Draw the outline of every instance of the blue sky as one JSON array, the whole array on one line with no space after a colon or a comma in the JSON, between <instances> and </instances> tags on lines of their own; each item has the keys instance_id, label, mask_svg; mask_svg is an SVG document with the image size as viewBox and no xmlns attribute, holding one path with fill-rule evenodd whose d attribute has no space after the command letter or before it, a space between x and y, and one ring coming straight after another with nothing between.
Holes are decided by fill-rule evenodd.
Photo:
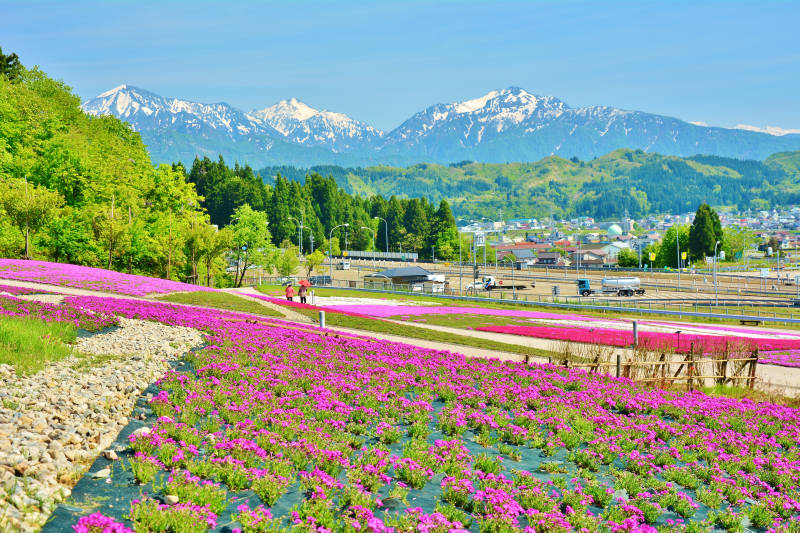
<instances>
[{"instance_id":1,"label":"blue sky","mask_svg":"<svg viewBox=\"0 0 800 533\"><path fill-rule=\"evenodd\" d=\"M519 85L532 93L557 96L572 106L605 105L648 111L721 126L744 124L800 129L800 2L605 1L367 2L146 1L74 1L0 0L0 45L5 53L15 51L26 65L36 65L72 86L85 99L125 82L160 94L205 102L223 101L246 110L264 107L284 98L296 97L315 107L342 112L386 130L428 105L476 97L496 88Z\"/></svg>"}]
</instances>

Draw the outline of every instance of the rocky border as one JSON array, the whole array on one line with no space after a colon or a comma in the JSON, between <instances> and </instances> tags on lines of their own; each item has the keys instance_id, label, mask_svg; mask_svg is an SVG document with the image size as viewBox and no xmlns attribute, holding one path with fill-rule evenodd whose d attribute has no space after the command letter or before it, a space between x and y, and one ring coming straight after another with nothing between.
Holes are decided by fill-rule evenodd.
<instances>
[{"instance_id":1,"label":"rocky border","mask_svg":"<svg viewBox=\"0 0 800 533\"><path fill-rule=\"evenodd\" d=\"M197 330L147 321L120 318L120 327L77 340L73 355L66 359L49 365L39 373L29 376L18 376L10 365L0 365L0 531L34 531L39 529L58 504L69 496L74 485L102 453L109 460L116 460L116 451L108 448L128 422L136 400L151 383L163 375L168 367L190 349L203 344L203 337Z\"/></svg>"}]
</instances>

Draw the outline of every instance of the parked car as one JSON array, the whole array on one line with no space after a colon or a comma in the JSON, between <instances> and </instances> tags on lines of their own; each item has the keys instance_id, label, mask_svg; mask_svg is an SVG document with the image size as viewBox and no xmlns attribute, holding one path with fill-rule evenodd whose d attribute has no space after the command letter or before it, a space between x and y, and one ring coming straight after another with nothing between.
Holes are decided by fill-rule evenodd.
<instances>
[{"instance_id":1,"label":"parked car","mask_svg":"<svg viewBox=\"0 0 800 533\"><path fill-rule=\"evenodd\" d=\"M349 270L350 268L350 262L348 261L342 261L338 263L337 262L336 269L339 270Z\"/></svg>"},{"instance_id":2,"label":"parked car","mask_svg":"<svg viewBox=\"0 0 800 533\"><path fill-rule=\"evenodd\" d=\"M313 286L326 285L330 285L332 282L331 276L327 275L321 275L317 276L310 276L309 281Z\"/></svg>"}]
</instances>

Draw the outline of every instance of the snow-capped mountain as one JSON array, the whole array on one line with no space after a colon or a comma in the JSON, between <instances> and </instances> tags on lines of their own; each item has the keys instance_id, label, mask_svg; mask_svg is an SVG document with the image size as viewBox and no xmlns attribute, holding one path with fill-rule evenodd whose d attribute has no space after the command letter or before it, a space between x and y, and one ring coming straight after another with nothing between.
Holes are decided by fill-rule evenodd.
<instances>
[{"instance_id":1,"label":"snow-capped mountain","mask_svg":"<svg viewBox=\"0 0 800 533\"><path fill-rule=\"evenodd\" d=\"M95 98L84 103L81 108L86 112L95 115L113 115L131 124L134 130L141 132L156 129L173 129L177 131L204 133L209 131L224 132L231 136L251 135L265 132L262 124L254 121L241 111L225 103L203 104L175 98L166 98L145 90L127 85L121 85L99 95Z\"/></svg>"},{"instance_id":2,"label":"snow-capped mountain","mask_svg":"<svg viewBox=\"0 0 800 533\"><path fill-rule=\"evenodd\" d=\"M622 147L682 156L705 154L761 160L774 152L800 149L800 134L790 133L778 136L756 131L712 127L665 116L604 106L573 108L555 97L535 95L517 87L491 91L481 97L447 104L437 104L415 114L388 133L340 113L321 111L295 99L283 100L272 106L246 113L225 103L205 104L165 97L127 85L121 85L84 103L83 110L94 115L112 114L130 123L142 136L155 162L190 161L197 155L215 157L220 154L230 161L246 162L255 167L278 164L305 166L324 164L355 165L379 164L448 163L467 159L486 162L531 161L553 154L589 159Z\"/></svg>"},{"instance_id":3,"label":"snow-capped mountain","mask_svg":"<svg viewBox=\"0 0 800 533\"><path fill-rule=\"evenodd\" d=\"M259 110L255 110L248 114L249 118L261 124L265 124L278 131L291 142L311 146L326 146L337 152L348 150L364 145L371 145L383 136L383 132L369 125L351 118L344 114L327 111L319 111L294 98L287 100L283 100L272 106Z\"/></svg>"},{"instance_id":4,"label":"snow-capped mountain","mask_svg":"<svg viewBox=\"0 0 800 533\"><path fill-rule=\"evenodd\" d=\"M482 97L455 103L434 105L414 115L389 134L386 139L386 143L401 142L422 142L426 137L456 133L460 142L465 145L475 145L513 129L519 128L521 124L532 121L542 122L560 117L569 108L565 103L553 97L542 97L531 94L520 88L513 87L500 91L492 91Z\"/></svg>"}]
</instances>

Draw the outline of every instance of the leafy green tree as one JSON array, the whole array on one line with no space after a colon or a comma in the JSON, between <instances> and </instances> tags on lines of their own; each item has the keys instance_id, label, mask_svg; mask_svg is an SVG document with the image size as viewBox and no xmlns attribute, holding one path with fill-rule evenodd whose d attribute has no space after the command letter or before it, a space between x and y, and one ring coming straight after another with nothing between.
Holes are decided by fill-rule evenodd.
<instances>
[{"instance_id":1,"label":"leafy green tree","mask_svg":"<svg viewBox=\"0 0 800 533\"><path fill-rule=\"evenodd\" d=\"M253 210L247 203L234 210L232 227L233 237L233 256L236 266L234 283L236 287L240 287L248 269L254 265L271 268L272 255L275 247L271 245L271 237L266 213Z\"/></svg>"},{"instance_id":2,"label":"leafy green tree","mask_svg":"<svg viewBox=\"0 0 800 533\"><path fill-rule=\"evenodd\" d=\"M726 254L726 261L735 261L737 254L741 254L741 257L744 257L745 252L753 246L758 241L752 231L742 228L726 227L723 231L723 248Z\"/></svg>"},{"instance_id":3,"label":"leafy green tree","mask_svg":"<svg viewBox=\"0 0 800 533\"><path fill-rule=\"evenodd\" d=\"M289 276L294 275L299 265L298 248L292 245L282 251L278 256L276 264L276 269L281 276Z\"/></svg>"},{"instance_id":4,"label":"leafy green tree","mask_svg":"<svg viewBox=\"0 0 800 533\"><path fill-rule=\"evenodd\" d=\"M31 237L48 224L53 216L63 203L63 198L56 192L30 184L25 179L9 178L0 182L0 206L14 226L22 233L25 242L23 258L32 259Z\"/></svg>"},{"instance_id":5,"label":"leafy green tree","mask_svg":"<svg viewBox=\"0 0 800 533\"><path fill-rule=\"evenodd\" d=\"M210 226L213 231L211 235L206 239L202 240L202 245L200 251L200 256L205 267L206 277L206 286L212 286L213 267L215 263L220 261L224 253L230 250L233 246L234 236L232 229L228 227L217 230L212 226ZM220 270L224 273L224 262Z\"/></svg>"},{"instance_id":6,"label":"leafy green tree","mask_svg":"<svg viewBox=\"0 0 800 533\"><path fill-rule=\"evenodd\" d=\"M0 74L10 81L13 81L19 77L23 68L16 53L6 55L2 53L2 49L0 46Z\"/></svg>"},{"instance_id":7,"label":"leafy green tree","mask_svg":"<svg viewBox=\"0 0 800 533\"><path fill-rule=\"evenodd\" d=\"M620 267L629 268L634 268L638 266L638 253L631 249L626 248L620 251L617 257L617 262Z\"/></svg>"},{"instance_id":8,"label":"leafy green tree","mask_svg":"<svg viewBox=\"0 0 800 533\"><path fill-rule=\"evenodd\" d=\"M690 235L690 229L685 226L673 226L665 232L657 253L656 265L661 268L665 267L678 268L678 242L676 242L676 235L679 235L680 252L686 252L689 257Z\"/></svg>"},{"instance_id":9,"label":"leafy green tree","mask_svg":"<svg viewBox=\"0 0 800 533\"><path fill-rule=\"evenodd\" d=\"M660 252L660 243L651 243L643 249L641 254L642 260L642 265L649 265L650 268L657 268L663 265L658 264L658 259ZM651 254L653 254L656 258L656 260L650 260Z\"/></svg>"},{"instance_id":10,"label":"leafy green tree","mask_svg":"<svg viewBox=\"0 0 800 533\"><path fill-rule=\"evenodd\" d=\"M330 245L324 248L325 251L330 251L331 256L340 256L342 253L339 237L334 235L330 240Z\"/></svg>"},{"instance_id":11,"label":"leafy green tree","mask_svg":"<svg viewBox=\"0 0 800 533\"><path fill-rule=\"evenodd\" d=\"M47 226L42 243L48 250L49 256L55 260L72 264L85 265L96 264L102 251L93 237L91 225L77 212L68 212L63 216L53 219Z\"/></svg>"},{"instance_id":12,"label":"leafy green tree","mask_svg":"<svg viewBox=\"0 0 800 533\"><path fill-rule=\"evenodd\" d=\"M310 277L313 271L318 267L324 263L325 259L325 254L321 250L317 249L312 253L306 255L305 259L306 277Z\"/></svg>"},{"instance_id":13,"label":"leafy green tree","mask_svg":"<svg viewBox=\"0 0 800 533\"><path fill-rule=\"evenodd\" d=\"M695 261L702 261L705 257L714 255L715 245L717 241L723 241L723 236L721 226L718 215L712 210L708 204L704 203L699 206L695 218L690 230L689 245L691 257Z\"/></svg>"},{"instance_id":14,"label":"leafy green tree","mask_svg":"<svg viewBox=\"0 0 800 533\"><path fill-rule=\"evenodd\" d=\"M458 259L458 234L455 219L450 208L449 203L445 200L441 200L439 207L434 215L430 230L430 241L435 248L437 257L446 260Z\"/></svg>"}]
</instances>

